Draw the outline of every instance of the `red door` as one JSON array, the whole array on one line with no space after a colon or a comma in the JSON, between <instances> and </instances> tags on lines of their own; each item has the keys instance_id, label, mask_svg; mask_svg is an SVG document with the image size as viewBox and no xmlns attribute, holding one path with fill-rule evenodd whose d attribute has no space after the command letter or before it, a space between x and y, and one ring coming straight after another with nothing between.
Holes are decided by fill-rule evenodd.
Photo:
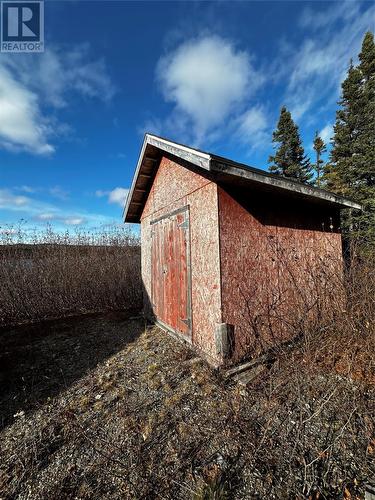
<instances>
[{"instance_id":1,"label":"red door","mask_svg":"<svg viewBox=\"0 0 375 500\"><path fill-rule=\"evenodd\" d=\"M191 335L190 275L189 232L189 212L187 206L185 208L158 219L152 223L152 299L154 315L159 322L170 329L187 337Z\"/></svg>"}]
</instances>

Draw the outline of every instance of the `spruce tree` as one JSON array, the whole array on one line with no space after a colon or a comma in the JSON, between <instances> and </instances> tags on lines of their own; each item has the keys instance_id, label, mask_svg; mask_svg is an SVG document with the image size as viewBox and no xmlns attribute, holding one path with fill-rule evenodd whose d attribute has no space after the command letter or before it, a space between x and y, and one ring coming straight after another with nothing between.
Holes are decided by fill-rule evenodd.
<instances>
[{"instance_id":1,"label":"spruce tree","mask_svg":"<svg viewBox=\"0 0 375 500\"><path fill-rule=\"evenodd\" d=\"M339 102L340 108L336 114L336 121L334 129L333 147L331 153L331 164L327 166L324 178L328 189L357 201L363 205L364 211L348 211L343 214L342 226L345 234L356 232L371 245L375 245L375 52L374 35L368 31L364 38L358 66L350 65L347 77L342 84L342 97Z\"/></svg>"},{"instance_id":2,"label":"spruce tree","mask_svg":"<svg viewBox=\"0 0 375 500\"><path fill-rule=\"evenodd\" d=\"M273 132L273 142L279 145L274 155L269 156L269 163L271 163L268 171L285 177L292 178L304 183L308 183L312 177L311 166L309 161L305 154L299 134L298 126L294 122L289 111L283 106L280 113L280 117L277 126L277 130Z\"/></svg>"},{"instance_id":3,"label":"spruce tree","mask_svg":"<svg viewBox=\"0 0 375 500\"><path fill-rule=\"evenodd\" d=\"M342 96L338 103L341 107L336 113L336 122L334 126L334 130L333 145L330 156L331 162L327 167L325 174L325 181L328 189L344 196L349 196L355 180L353 156L354 154L354 143L358 132L360 116L361 94L361 72L351 62L349 68L347 77L342 84Z\"/></svg>"},{"instance_id":4,"label":"spruce tree","mask_svg":"<svg viewBox=\"0 0 375 500\"><path fill-rule=\"evenodd\" d=\"M316 153L316 163L314 164L314 168L316 175L315 179L315 183L317 187L321 187L321 183L322 179L321 179L324 168L323 167L324 162L321 158L322 154L326 152L327 148L325 143L321 137L319 136L317 131L316 131L314 140L313 144L313 148Z\"/></svg>"}]
</instances>

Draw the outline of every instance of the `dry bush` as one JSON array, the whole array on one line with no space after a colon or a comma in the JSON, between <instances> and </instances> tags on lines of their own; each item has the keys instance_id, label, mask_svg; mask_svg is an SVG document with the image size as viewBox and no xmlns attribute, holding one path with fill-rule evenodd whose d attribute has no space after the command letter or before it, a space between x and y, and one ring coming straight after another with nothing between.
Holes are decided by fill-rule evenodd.
<instances>
[{"instance_id":1,"label":"dry bush","mask_svg":"<svg viewBox=\"0 0 375 500\"><path fill-rule=\"evenodd\" d=\"M245 329L240 330L235 339L236 354L241 353L243 358L254 357L269 350L278 355L284 352L285 344L303 341L305 352L311 359L316 355L312 351L330 352L329 359L333 359L341 351L350 349L356 355L360 349L366 357L370 370L375 369L371 357L374 353L375 296L375 253L363 255L360 250L361 246L358 242L353 242L350 251L344 260L336 257L336 252L327 245L324 257L317 259L307 249L304 253L297 249L293 249L286 252L279 248L272 248L268 250L273 261L277 262L279 272L273 280L262 277L242 286L241 292L244 302L242 324L246 325Z\"/></svg>"},{"instance_id":2,"label":"dry bush","mask_svg":"<svg viewBox=\"0 0 375 500\"><path fill-rule=\"evenodd\" d=\"M47 226L46 231L28 234L20 227L16 230L3 231L0 236L0 326L99 311L112 310L124 310L138 311L141 306L140 253L139 239L125 228L111 228L107 231L92 232L58 233Z\"/></svg>"},{"instance_id":3,"label":"dry bush","mask_svg":"<svg viewBox=\"0 0 375 500\"><path fill-rule=\"evenodd\" d=\"M282 290L274 289L270 296L279 299L256 305L264 323L270 328L268 337L257 332L253 353L268 351L271 361L263 370L257 380L266 396L267 403L256 416L262 430L253 458L253 463L260 476L259 489L269 487L271 491L283 491L284 498L359 498L367 484L372 484L375 472L374 450L375 428L374 412L375 406L374 390L375 382L375 254L363 254L359 242L353 242L344 262L328 258L313 267L306 267L304 274L294 272L289 258L283 261L288 273ZM283 311L282 302L286 297L295 304L292 313ZM249 320L250 330L253 334L260 323ZM291 481L285 478L285 472L291 475ZM253 307L257 297L251 297ZM280 342L284 335L287 341Z\"/></svg>"},{"instance_id":4,"label":"dry bush","mask_svg":"<svg viewBox=\"0 0 375 500\"><path fill-rule=\"evenodd\" d=\"M335 284L325 298L324 307L319 322L311 324L308 323L303 331L304 350L306 355L311 362L326 366L326 370L333 370L351 378L369 383L375 383L375 253L363 256L359 250L361 245L353 241L351 250L345 262L343 273L334 274L330 281Z\"/></svg>"},{"instance_id":5,"label":"dry bush","mask_svg":"<svg viewBox=\"0 0 375 500\"><path fill-rule=\"evenodd\" d=\"M294 332L302 342L305 364L309 364L312 369L316 366L323 367L328 371L334 371L351 378L371 383L375 381L375 253L361 254L361 242L353 241L350 249L343 262L331 259L330 263L325 262L319 267L313 269L308 277L308 281L313 285L310 290L300 286L298 293L302 299L299 309L295 310L296 316L294 325Z\"/></svg>"}]
</instances>

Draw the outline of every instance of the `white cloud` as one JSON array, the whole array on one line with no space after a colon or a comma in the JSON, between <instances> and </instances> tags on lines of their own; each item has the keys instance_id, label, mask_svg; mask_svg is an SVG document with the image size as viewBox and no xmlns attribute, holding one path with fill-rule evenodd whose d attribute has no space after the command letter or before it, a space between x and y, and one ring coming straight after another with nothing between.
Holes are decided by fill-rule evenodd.
<instances>
[{"instance_id":1,"label":"white cloud","mask_svg":"<svg viewBox=\"0 0 375 500\"><path fill-rule=\"evenodd\" d=\"M22 192L29 193L34 193L38 191L38 188L36 188L31 186L25 185L24 185L14 188Z\"/></svg>"},{"instance_id":2,"label":"white cloud","mask_svg":"<svg viewBox=\"0 0 375 500\"><path fill-rule=\"evenodd\" d=\"M48 142L47 135L47 128L43 121L40 110L37 95L18 82L11 73L0 64L0 147L12 150L18 150L23 149L38 154L49 154L53 152L55 148Z\"/></svg>"},{"instance_id":3,"label":"white cloud","mask_svg":"<svg viewBox=\"0 0 375 500\"><path fill-rule=\"evenodd\" d=\"M45 202L32 197L17 194L16 189L0 189L0 208L8 211L15 212L24 212L25 215L33 217L40 213L56 213L59 209Z\"/></svg>"},{"instance_id":4,"label":"white cloud","mask_svg":"<svg viewBox=\"0 0 375 500\"><path fill-rule=\"evenodd\" d=\"M57 199L64 201L68 199L70 192L57 185L52 187L37 187L26 185L22 185L20 186L14 186L13 189L14 191L26 193L28 194L45 193Z\"/></svg>"},{"instance_id":5,"label":"white cloud","mask_svg":"<svg viewBox=\"0 0 375 500\"><path fill-rule=\"evenodd\" d=\"M113 204L117 204L122 207L123 207L126 201L129 191L130 190L125 188L119 187L117 187L110 191L102 190L97 190L94 194L98 197L108 197L108 202Z\"/></svg>"},{"instance_id":6,"label":"white cloud","mask_svg":"<svg viewBox=\"0 0 375 500\"><path fill-rule=\"evenodd\" d=\"M56 214L52 213L40 213L35 216L35 219L42 221L48 221L53 220L56 218Z\"/></svg>"},{"instance_id":7,"label":"white cloud","mask_svg":"<svg viewBox=\"0 0 375 500\"><path fill-rule=\"evenodd\" d=\"M329 144L331 139L333 136L333 128L332 124L328 123L319 133L319 135L323 140L326 144Z\"/></svg>"},{"instance_id":8,"label":"white cloud","mask_svg":"<svg viewBox=\"0 0 375 500\"><path fill-rule=\"evenodd\" d=\"M66 124L60 123L52 111L69 105L70 96L74 93L87 98L98 98L107 102L113 95L115 90L109 77L103 60L90 60L89 45L83 45L70 52L60 50L56 48L49 48L44 54L17 54L17 58L3 53L0 62L0 147L13 151L26 151L34 154L45 155L53 153L55 149L51 139L58 134L65 133L70 127ZM48 105L49 111L45 111Z\"/></svg>"},{"instance_id":9,"label":"white cloud","mask_svg":"<svg viewBox=\"0 0 375 500\"><path fill-rule=\"evenodd\" d=\"M250 146L250 148L262 148L269 143L270 139L269 123L267 115L265 111L262 107L258 106L249 109L236 119L236 136L239 141Z\"/></svg>"},{"instance_id":10,"label":"white cloud","mask_svg":"<svg viewBox=\"0 0 375 500\"><path fill-rule=\"evenodd\" d=\"M107 224L111 225L115 222L113 218L105 215L75 209L65 210L58 206L35 197L31 197L21 196L16 193L15 189L0 189L0 209L12 212L16 212L18 216L24 220L32 220L36 222L43 223L49 222L57 224L62 229L66 226L77 226L83 224L88 224L96 226ZM14 221L14 217L12 221L2 221L2 225Z\"/></svg>"},{"instance_id":11,"label":"white cloud","mask_svg":"<svg viewBox=\"0 0 375 500\"><path fill-rule=\"evenodd\" d=\"M28 54L20 54L18 58L9 57L4 60L5 64L12 69L18 80L28 88L38 93L43 92L43 101L56 108L64 107L69 105L69 97L71 93L77 93L83 96L108 101L112 98L115 92L115 88L109 76L103 59L91 59L89 44L85 43L77 46L74 50L67 50L56 46L48 48L43 54L32 55Z\"/></svg>"},{"instance_id":12,"label":"white cloud","mask_svg":"<svg viewBox=\"0 0 375 500\"><path fill-rule=\"evenodd\" d=\"M327 11L318 7L313 8L309 6L305 8L299 20L299 26L304 29L308 28L317 31L330 25L338 21L350 21L354 16L356 11L353 9L350 1L345 1L337 8L331 8L327 14Z\"/></svg>"},{"instance_id":13,"label":"white cloud","mask_svg":"<svg viewBox=\"0 0 375 500\"><path fill-rule=\"evenodd\" d=\"M125 188L117 187L109 193L109 202L112 203L119 204L117 205L123 206L125 203L129 190Z\"/></svg>"},{"instance_id":14,"label":"white cloud","mask_svg":"<svg viewBox=\"0 0 375 500\"><path fill-rule=\"evenodd\" d=\"M64 219L63 222L68 225L80 225L86 222L84 218L82 217L71 217Z\"/></svg>"},{"instance_id":15,"label":"white cloud","mask_svg":"<svg viewBox=\"0 0 375 500\"><path fill-rule=\"evenodd\" d=\"M165 99L175 104L174 115L174 126L178 121L181 128L185 130L192 127L194 138L197 143L201 142L206 134L223 125L230 114L236 111L238 104L249 98L262 82L262 77L252 66L248 52L237 50L232 42L216 36L207 36L185 42L175 50L160 59L157 68L157 78L161 86Z\"/></svg>"},{"instance_id":16,"label":"white cloud","mask_svg":"<svg viewBox=\"0 0 375 500\"><path fill-rule=\"evenodd\" d=\"M364 34L370 28L375 15L375 4L368 4L364 10L358 2L333 2L322 10L318 4L306 9L300 20L300 26L304 29L305 38L302 44L296 49L293 45L283 49L283 57L284 65L280 73L288 79L287 90L284 101L291 110L294 119L298 120L313 109L313 115L308 117L314 121L327 105L336 101L340 91L340 85L346 73L351 57L356 61Z\"/></svg>"},{"instance_id":17,"label":"white cloud","mask_svg":"<svg viewBox=\"0 0 375 500\"><path fill-rule=\"evenodd\" d=\"M68 199L69 195L69 191L63 189L59 186L55 186L49 189L49 193L54 197L56 198L64 201Z\"/></svg>"},{"instance_id":18,"label":"white cloud","mask_svg":"<svg viewBox=\"0 0 375 500\"><path fill-rule=\"evenodd\" d=\"M21 209L24 207L30 202L30 198L23 196L14 194L13 192L7 189L0 189L0 208L3 208L17 210Z\"/></svg>"}]
</instances>

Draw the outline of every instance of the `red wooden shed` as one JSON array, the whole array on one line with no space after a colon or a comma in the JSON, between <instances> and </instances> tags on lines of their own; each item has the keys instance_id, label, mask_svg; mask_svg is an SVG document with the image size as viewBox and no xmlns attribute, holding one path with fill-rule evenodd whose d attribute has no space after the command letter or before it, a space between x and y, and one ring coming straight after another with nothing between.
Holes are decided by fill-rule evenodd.
<instances>
[{"instance_id":1,"label":"red wooden shed","mask_svg":"<svg viewBox=\"0 0 375 500\"><path fill-rule=\"evenodd\" d=\"M131 188L124 211L124 222L141 223L142 276L143 280L145 313L167 330L191 344L215 365L235 362L291 335L290 325L298 314L310 314L305 299L313 296L313 289L316 284L312 278L312 270L340 265L342 257L341 237L339 229L339 210L348 207L359 209L359 205L328 192L253 168L213 154L200 151L147 133L142 147Z\"/></svg>"}]
</instances>

